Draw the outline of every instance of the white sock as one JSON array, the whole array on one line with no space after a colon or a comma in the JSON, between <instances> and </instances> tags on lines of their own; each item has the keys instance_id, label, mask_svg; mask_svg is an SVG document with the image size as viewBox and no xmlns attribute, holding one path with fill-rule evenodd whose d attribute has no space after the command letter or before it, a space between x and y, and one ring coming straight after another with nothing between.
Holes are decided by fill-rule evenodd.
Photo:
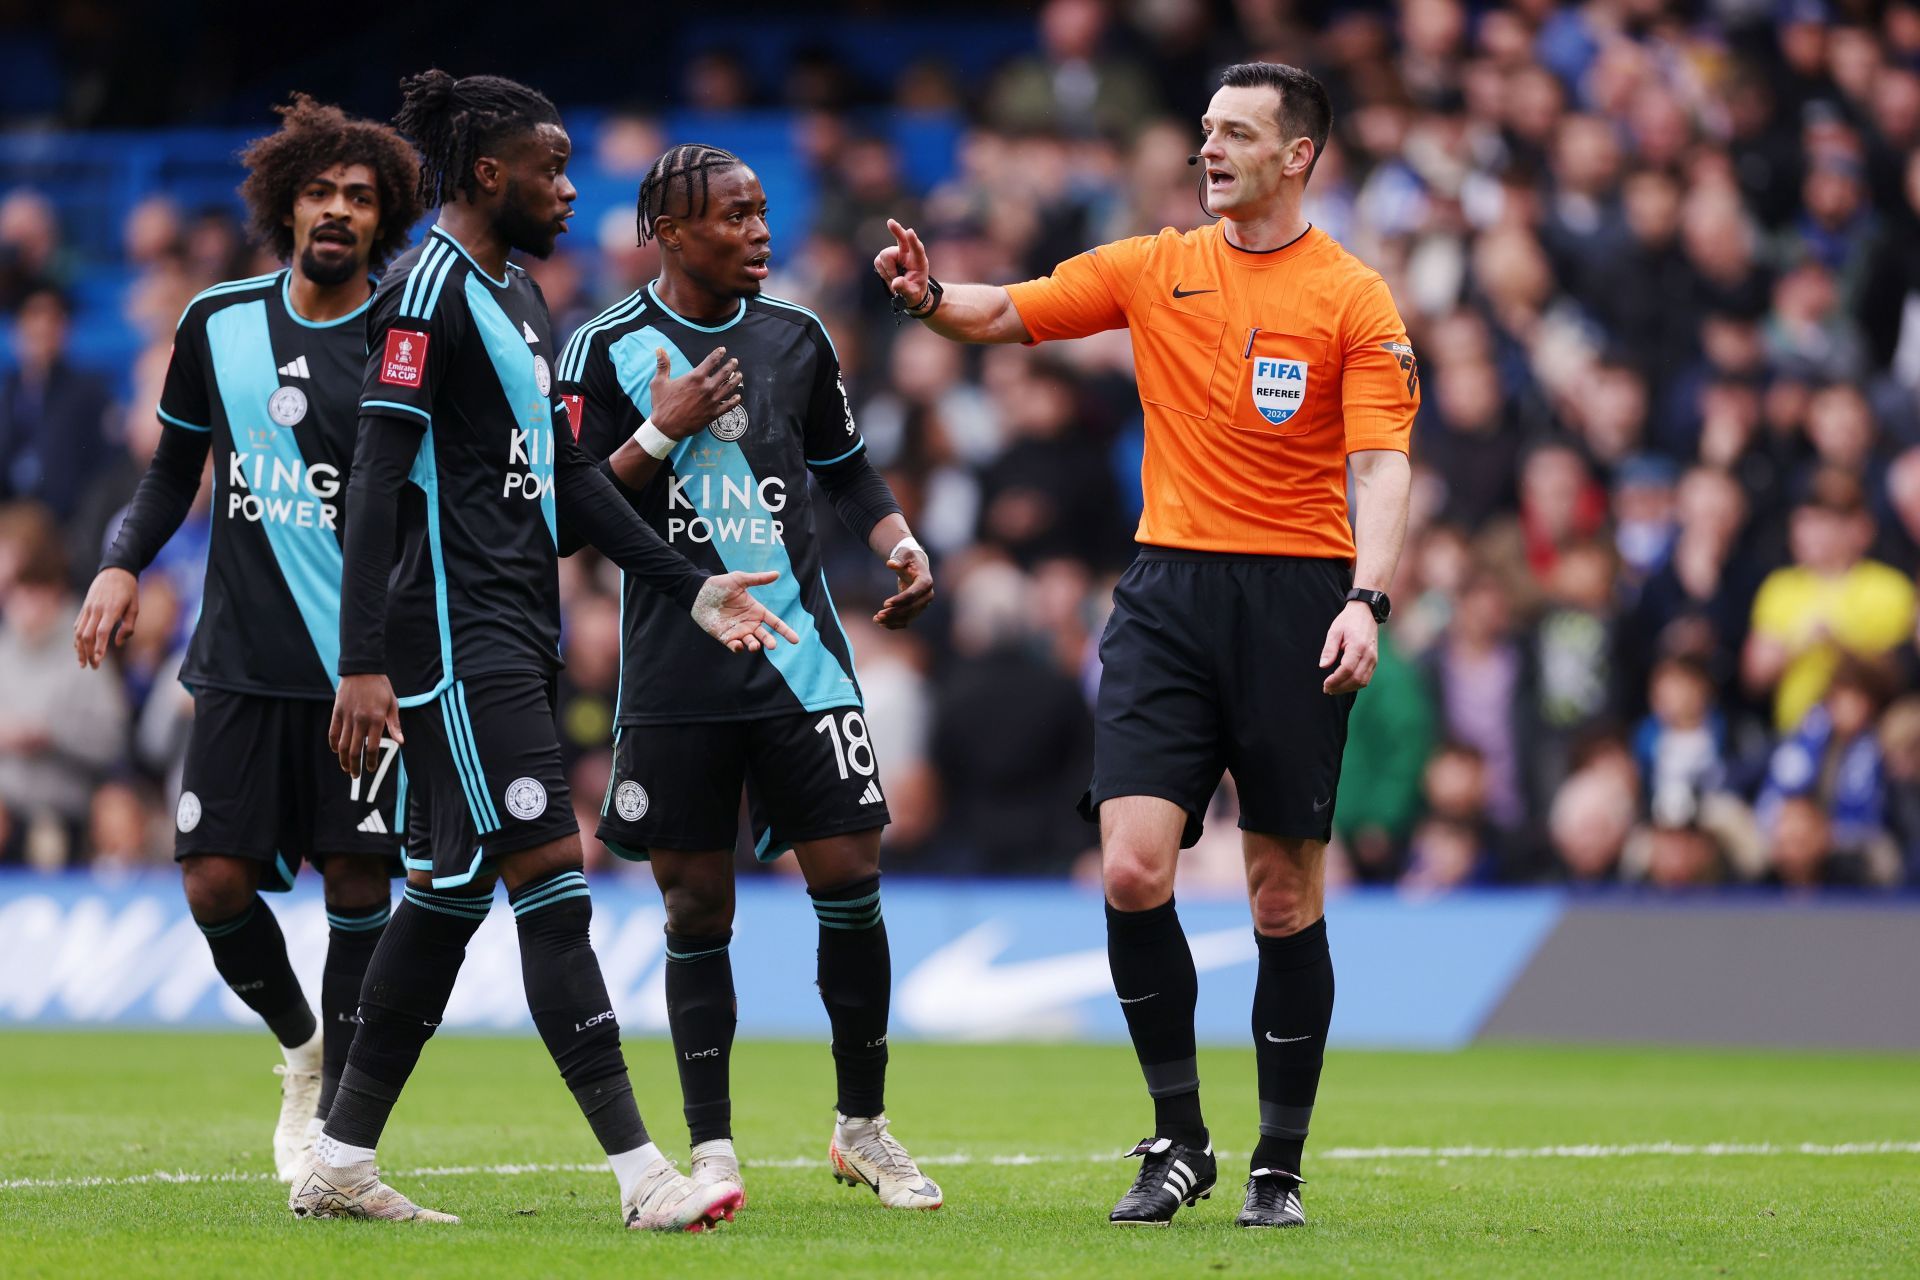
<instances>
[{"instance_id":1,"label":"white sock","mask_svg":"<svg viewBox=\"0 0 1920 1280\"><path fill-rule=\"evenodd\" d=\"M315 1139L313 1148L314 1160L317 1165L337 1169L373 1161L375 1157L375 1148L348 1145L329 1136L323 1130Z\"/></svg>"},{"instance_id":2,"label":"white sock","mask_svg":"<svg viewBox=\"0 0 1920 1280\"><path fill-rule=\"evenodd\" d=\"M608 1160L619 1184L623 1200L629 1197L642 1178L655 1163L665 1161L666 1157L654 1143L650 1141L640 1147L621 1153L609 1154Z\"/></svg>"},{"instance_id":3,"label":"white sock","mask_svg":"<svg viewBox=\"0 0 1920 1280\"><path fill-rule=\"evenodd\" d=\"M696 1159L705 1156L723 1154L729 1156L735 1156L734 1141L728 1137L708 1140L692 1146L689 1157Z\"/></svg>"},{"instance_id":4,"label":"white sock","mask_svg":"<svg viewBox=\"0 0 1920 1280\"><path fill-rule=\"evenodd\" d=\"M287 1067L291 1070L307 1072L317 1072L321 1070L323 1047L323 1031L317 1027L314 1033L307 1042L296 1046L281 1046Z\"/></svg>"}]
</instances>

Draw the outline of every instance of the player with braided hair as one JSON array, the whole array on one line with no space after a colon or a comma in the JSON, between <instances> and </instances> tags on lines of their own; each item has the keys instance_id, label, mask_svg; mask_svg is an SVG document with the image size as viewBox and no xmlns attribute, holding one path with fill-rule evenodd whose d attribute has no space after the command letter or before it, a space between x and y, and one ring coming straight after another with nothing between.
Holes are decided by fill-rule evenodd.
<instances>
[{"instance_id":1,"label":"player with braided hair","mask_svg":"<svg viewBox=\"0 0 1920 1280\"><path fill-rule=\"evenodd\" d=\"M422 195L440 205L438 224L384 279L372 303L345 543L337 694L329 741L347 773L366 771L384 735L400 743L414 785L409 813L408 886L365 976L356 1033L332 1112L289 1202L296 1216L445 1221L380 1181L373 1148L446 1005L471 937L489 912L495 881L504 879L519 938L525 991L535 1024L612 1165L629 1228L699 1230L731 1216L743 1194L737 1185L693 1183L651 1143L634 1099L609 998L589 937L591 903L553 716L560 630L557 559L561 544L589 541L690 624L703 648L713 638L751 657L798 636L748 592L778 574L699 570L644 523L578 448L552 384L550 318L539 289L508 253L551 254L577 193L565 174L572 144L547 98L513 81L429 71L406 80L398 124L422 149Z\"/></svg>"},{"instance_id":2,"label":"player with braided hair","mask_svg":"<svg viewBox=\"0 0 1920 1280\"><path fill-rule=\"evenodd\" d=\"M666 997L697 1181L738 1184L742 1175L732 1139L729 1067L736 1003L728 950L734 911L734 859L743 784L753 798L755 847L764 859L793 847L818 920L817 985L831 1023L837 1094L828 1165L843 1183L871 1188L885 1208L938 1209L943 1193L891 1134L884 1104L891 969L880 882L881 831L890 819L851 652L821 571L813 479L844 524L895 574L898 589L873 616L882 627L906 627L933 598L932 567L867 452L847 404L835 345L818 315L763 292L772 246L760 179L733 153L687 143L667 150L644 177L638 197L638 238L661 245L661 276L580 328L562 356L559 383L587 454L604 458L637 509L670 544L707 569L778 571L767 598L806 638L756 664L735 664L695 643L684 617L633 581L624 585L622 667L614 767L597 834L618 855L649 861L667 910Z\"/></svg>"}]
</instances>

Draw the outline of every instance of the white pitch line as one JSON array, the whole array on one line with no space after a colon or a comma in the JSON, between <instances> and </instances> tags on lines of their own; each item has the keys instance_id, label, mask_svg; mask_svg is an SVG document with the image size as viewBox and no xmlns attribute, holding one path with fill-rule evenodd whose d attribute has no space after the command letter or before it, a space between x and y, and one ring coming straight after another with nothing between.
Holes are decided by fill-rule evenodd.
<instances>
[{"instance_id":1,"label":"white pitch line","mask_svg":"<svg viewBox=\"0 0 1920 1280\"><path fill-rule=\"evenodd\" d=\"M1835 1144L1713 1143L1664 1143L1561 1145L1534 1147L1424 1146L1337 1147L1314 1153L1314 1159L1332 1161L1602 1159L1649 1157L1849 1157L1887 1155L1920 1155L1920 1141L1878 1141ZM0 1180L0 1190L118 1187L157 1184L245 1183L276 1181L271 1173L247 1171L200 1172L158 1170L150 1173L124 1176L85 1176L54 1178L15 1178ZM485 1165L432 1166L393 1171L394 1178L489 1175L506 1177L562 1173L605 1173L605 1163L505 1163ZM1015 1166L1112 1162L1120 1159L1118 1151L1083 1155L1009 1154L985 1156L957 1153L920 1157L917 1163L935 1166ZM795 1170L818 1167L825 1163L814 1156L779 1159L748 1159L741 1163L751 1168ZM1220 1151L1223 1158L1237 1153Z\"/></svg>"}]
</instances>

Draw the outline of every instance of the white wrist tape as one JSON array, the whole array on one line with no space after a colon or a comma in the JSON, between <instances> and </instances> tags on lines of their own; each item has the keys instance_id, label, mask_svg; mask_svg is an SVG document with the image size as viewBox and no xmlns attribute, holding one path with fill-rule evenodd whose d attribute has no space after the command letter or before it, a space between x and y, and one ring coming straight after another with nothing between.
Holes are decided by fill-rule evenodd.
<instances>
[{"instance_id":1,"label":"white wrist tape","mask_svg":"<svg viewBox=\"0 0 1920 1280\"><path fill-rule=\"evenodd\" d=\"M656 427L649 417L632 436L632 440L653 458L664 460L672 452L677 442L667 436Z\"/></svg>"},{"instance_id":2,"label":"white wrist tape","mask_svg":"<svg viewBox=\"0 0 1920 1280\"><path fill-rule=\"evenodd\" d=\"M903 549L910 549L920 553L924 558L927 554L924 548L915 537L910 534L901 539L889 553L887 559L890 561L898 559Z\"/></svg>"}]
</instances>

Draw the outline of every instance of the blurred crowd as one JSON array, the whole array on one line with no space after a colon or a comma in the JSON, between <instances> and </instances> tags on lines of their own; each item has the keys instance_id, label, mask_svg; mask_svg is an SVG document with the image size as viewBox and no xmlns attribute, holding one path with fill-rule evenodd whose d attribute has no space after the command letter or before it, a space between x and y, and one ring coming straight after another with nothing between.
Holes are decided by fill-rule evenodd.
<instances>
[{"instance_id":1,"label":"blurred crowd","mask_svg":"<svg viewBox=\"0 0 1920 1280\"><path fill-rule=\"evenodd\" d=\"M823 529L828 574L852 637L890 800L889 865L902 874L1090 875L1093 832L1072 811L1088 772L1097 641L1137 514L1140 419L1125 332L1043 349L963 349L892 317L869 267L891 215L919 228L942 279L1014 282L1098 242L1202 221L1188 155L1218 67L1257 56L1307 65L1330 86L1336 131L1308 190L1308 216L1388 278L1418 352L1425 398L1415 435L1413 520L1375 682L1357 701L1331 856L1335 879L1433 891L1482 884L1884 886L1920 881L1920 721L1914 573L1920 568L1920 6L1831 7L1822 0L1604 0L1472 10L1455 0L1325 11L1263 0L1048 0L1038 9L1036 51L966 84L932 55L903 65L891 109L967 121L951 176L916 190L894 145L853 110L846 69L817 56L780 81L794 151L818 193L804 238L776 245L772 292L819 310L835 335L856 417L935 563L940 600L912 632L884 633L868 620L892 579L842 528ZM0 199L0 302L13 316L14 363L0 400L0 860L44 865L164 861L171 843L169 798L192 705L172 674L194 618L206 532L204 505L144 579L138 629L110 676L79 671L67 641L77 599L158 435L153 411L174 320L197 288L264 269L228 211L186 212L155 196L126 215L127 319L146 341L126 397L63 358L70 322L62 228L44 197L19 189ZM615 578L588 552L563 564L567 632L561 725L587 831L606 785L619 641ZM581 210L592 233L534 270L563 335L654 274L625 207ZM716 114L767 102L742 50L715 49L686 65L681 104ZM603 173L637 178L669 140L649 115L613 113L576 144ZM1227 782L1181 872L1190 886L1239 883L1237 807Z\"/></svg>"}]
</instances>

